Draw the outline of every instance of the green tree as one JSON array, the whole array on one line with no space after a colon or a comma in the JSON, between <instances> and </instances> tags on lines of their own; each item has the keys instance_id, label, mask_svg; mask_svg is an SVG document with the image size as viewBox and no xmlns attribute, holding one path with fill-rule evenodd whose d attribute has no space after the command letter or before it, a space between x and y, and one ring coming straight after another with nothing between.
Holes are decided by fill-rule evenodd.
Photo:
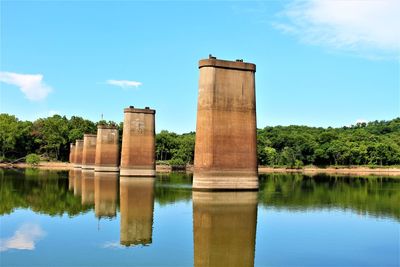
<instances>
[{"instance_id":1,"label":"green tree","mask_svg":"<svg viewBox=\"0 0 400 267\"><path fill-rule=\"evenodd\" d=\"M14 116L6 114L0 114L0 141L1 153L3 157L5 157L7 152L8 153L14 151L19 133L19 123L18 119Z\"/></svg>"},{"instance_id":2,"label":"green tree","mask_svg":"<svg viewBox=\"0 0 400 267\"><path fill-rule=\"evenodd\" d=\"M68 123L68 127L69 131L68 136L68 140L69 142L73 142L78 139L83 139L83 135L86 133L90 134L94 134L97 133L97 126L95 123L77 116L72 116Z\"/></svg>"},{"instance_id":3,"label":"green tree","mask_svg":"<svg viewBox=\"0 0 400 267\"><path fill-rule=\"evenodd\" d=\"M264 148L266 159L266 164L272 166L276 164L277 164L278 155L276 150L273 148L268 146Z\"/></svg>"},{"instance_id":4,"label":"green tree","mask_svg":"<svg viewBox=\"0 0 400 267\"><path fill-rule=\"evenodd\" d=\"M157 160L169 160L172 158L173 152L174 150L178 149L179 144L177 138L177 134L164 130L157 134L156 137L156 156Z\"/></svg>"},{"instance_id":5,"label":"green tree","mask_svg":"<svg viewBox=\"0 0 400 267\"><path fill-rule=\"evenodd\" d=\"M280 160L282 165L286 165L292 168L296 166L297 154L296 152L293 148L289 147L285 147L282 151L280 155Z\"/></svg>"},{"instance_id":6,"label":"green tree","mask_svg":"<svg viewBox=\"0 0 400 267\"><path fill-rule=\"evenodd\" d=\"M38 165L40 162L40 156L36 154L33 153L26 156L26 163L31 165L34 166Z\"/></svg>"},{"instance_id":7,"label":"green tree","mask_svg":"<svg viewBox=\"0 0 400 267\"><path fill-rule=\"evenodd\" d=\"M33 124L33 128L35 132L34 139L35 143L39 145L38 152L45 155L51 159L59 159L61 149L65 149L68 142L68 135L69 131L68 126L68 121L66 117L62 117L58 115L54 115L54 116L43 119L36 120Z\"/></svg>"}]
</instances>

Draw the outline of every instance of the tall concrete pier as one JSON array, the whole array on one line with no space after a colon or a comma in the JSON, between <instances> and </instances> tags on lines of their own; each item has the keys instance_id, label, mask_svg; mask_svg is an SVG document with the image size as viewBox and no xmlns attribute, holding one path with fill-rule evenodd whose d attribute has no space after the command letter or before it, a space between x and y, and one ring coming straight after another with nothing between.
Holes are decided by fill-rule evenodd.
<instances>
[{"instance_id":1,"label":"tall concrete pier","mask_svg":"<svg viewBox=\"0 0 400 267\"><path fill-rule=\"evenodd\" d=\"M194 267L231 266L254 266L257 213L257 192L204 192L194 191L192 195L193 203L193 222L194 244Z\"/></svg>"},{"instance_id":2,"label":"tall concrete pier","mask_svg":"<svg viewBox=\"0 0 400 267\"><path fill-rule=\"evenodd\" d=\"M154 179L149 177L137 177L133 178L129 177L122 177L120 181L120 241L121 245L129 246L138 244L145 245L152 243L153 213L154 207Z\"/></svg>"},{"instance_id":3,"label":"tall concrete pier","mask_svg":"<svg viewBox=\"0 0 400 267\"><path fill-rule=\"evenodd\" d=\"M114 126L99 125L97 131L96 147L95 162L95 172L119 172L119 136L118 129Z\"/></svg>"},{"instance_id":4,"label":"tall concrete pier","mask_svg":"<svg viewBox=\"0 0 400 267\"><path fill-rule=\"evenodd\" d=\"M124 122L122 143L120 176L155 176L155 111L146 107L145 109L138 109L131 106L131 107L124 109Z\"/></svg>"},{"instance_id":5,"label":"tall concrete pier","mask_svg":"<svg viewBox=\"0 0 400 267\"><path fill-rule=\"evenodd\" d=\"M82 169L87 169L94 170L95 166L96 146L97 136L93 134L84 134L83 144L82 161Z\"/></svg>"},{"instance_id":6,"label":"tall concrete pier","mask_svg":"<svg viewBox=\"0 0 400 267\"><path fill-rule=\"evenodd\" d=\"M71 143L70 144L70 150L69 157L69 161L72 165L74 163L75 149L75 144Z\"/></svg>"},{"instance_id":7,"label":"tall concrete pier","mask_svg":"<svg viewBox=\"0 0 400 267\"><path fill-rule=\"evenodd\" d=\"M199 84L194 168L193 189L206 190L253 190L258 189L257 148L256 135L255 69L255 64L245 63L241 60L233 61L218 60L211 56L198 62L200 71Z\"/></svg>"},{"instance_id":8,"label":"tall concrete pier","mask_svg":"<svg viewBox=\"0 0 400 267\"><path fill-rule=\"evenodd\" d=\"M75 146L74 167L75 168L80 168L82 167L82 163L83 147L83 140L76 140Z\"/></svg>"}]
</instances>

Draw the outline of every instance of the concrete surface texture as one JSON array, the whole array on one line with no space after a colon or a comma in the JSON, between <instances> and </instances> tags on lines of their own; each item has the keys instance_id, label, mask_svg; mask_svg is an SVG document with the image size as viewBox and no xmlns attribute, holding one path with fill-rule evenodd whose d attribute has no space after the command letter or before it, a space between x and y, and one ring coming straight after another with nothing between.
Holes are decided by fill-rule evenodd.
<instances>
[{"instance_id":1,"label":"concrete surface texture","mask_svg":"<svg viewBox=\"0 0 400 267\"><path fill-rule=\"evenodd\" d=\"M71 143L70 144L70 148L69 159L69 163L72 163L73 165L75 158L74 160L75 154L75 144Z\"/></svg>"},{"instance_id":2,"label":"concrete surface texture","mask_svg":"<svg viewBox=\"0 0 400 267\"><path fill-rule=\"evenodd\" d=\"M193 222L194 244L194 267L231 266L254 266L257 213L257 192L253 191L245 192L206 192L194 191L192 195L193 205Z\"/></svg>"},{"instance_id":3,"label":"concrete surface texture","mask_svg":"<svg viewBox=\"0 0 400 267\"><path fill-rule=\"evenodd\" d=\"M75 147L75 153L74 168L81 168L82 164L83 145L83 140L76 140Z\"/></svg>"},{"instance_id":4,"label":"concrete surface texture","mask_svg":"<svg viewBox=\"0 0 400 267\"><path fill-rule=\"evenodd\" d=\"M227 61L210 58L199 61L200 76L199 81L195 152L194 167L193 189L208 190L226 189L231 190L253 190L258 188L257 152L256 129L255 73L256 68L254 64L237 61Z\"/></svg>"},{"instance_id":5,"label":"concrete surface texture","mask_svg":"<svg viewBox=\"0 0 400 267\"><path fill-rule=\"evenodd\" d=\"M152 242L153 214L154 206L154 178L150 177L121 177L120 182L120 244L126 246L151 244Z\"/></svg>"},{"instance_id":6,"label":"concrete surface texture","mask_svg":"<svg viewBox=\"0 0 400 267\"><path fill-rule=\"evenodd\" d=\"M124 110L124 123L122 143L120 174L122 176L155 176L155 110L149 109L150 108L141 109L130 107L125 109Z\"/></svg>"},{"instance_id":7,"label":"concrete surface texture","mask_svg":"<svg viewBox=\"0 0 400 267\"><path fill-rule=\"evenodd\" d=\"M112 126L99 125L97 131L96 147L95 162L95 171L97 172L101 171L108 172L119 172L119 135L118 131L116 127Z\"/></svg>"},{"instance_id":8,"label":"concrete surface texture","mask_svg":"<svg viewBox=\"0 0 400 267\"><path fill-rule=\"evenodd\" d=\"M92 134L84 134L83 150L82 159L82 169L89 169L94 170L95 166L96 147L97 137L96 135Z\"/></svg>"}]
</instances>

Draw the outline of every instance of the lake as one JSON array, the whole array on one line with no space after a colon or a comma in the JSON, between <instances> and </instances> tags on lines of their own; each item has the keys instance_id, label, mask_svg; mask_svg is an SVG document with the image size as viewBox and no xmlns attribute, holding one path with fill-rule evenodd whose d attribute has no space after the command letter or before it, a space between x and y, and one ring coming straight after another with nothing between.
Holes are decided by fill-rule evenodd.
<instances>
[{"instance_id":1,"label":"lake","mask_svg":"<svg viewBox=\"0 0 400 267\"><path fill-rule=\"evenodd\" d=\"M0 169L0 266L231 266L399 266L400 236L400 179L388 177L308 176L300 174L276 174L260 175L260 190L256 192L200 192L191 190L192 176L180 173L161 174L154 178L119 178L117 174L111 174L75 171L49 171L32 169L6 170Z\"/></svg>"}]
</instances>

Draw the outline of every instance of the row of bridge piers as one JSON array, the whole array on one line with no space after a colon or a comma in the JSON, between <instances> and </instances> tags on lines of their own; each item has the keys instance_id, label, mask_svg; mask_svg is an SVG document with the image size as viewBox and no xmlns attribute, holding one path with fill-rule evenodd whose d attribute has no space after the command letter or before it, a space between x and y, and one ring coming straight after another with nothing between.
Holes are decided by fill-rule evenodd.
<instances>
[{"instance_id":1,"label":"row of bridge piers","mask_svg":"<svg viewBox=\"0 0 400 267\"><path fill-rule=\"evenodd\" d=\"M74 164L74 168L80 168L83 170L92 170L96 172L119 172L121 176L155 176L155 111L146 107L145 109L138 109L133 107L129 107L124 110L125 115L122 142L122 148L119 147L119 134L118 130L115 126L103 125L98 125L97 134L84 134L83 140L76 140L75 144L70 144L70 162Z\"/></svg>"},{"instance_id":2,"label":"row of bridge piers","mask_svg":"<svg viewBox=\"0 0 400 267\"><path fill-rule=\"evenodd\" d=\"M258 177L256 127L255 76L256 64L246 63L242 60L230 61L216 59L210 55L210 57L199 61L199 68L200 76L199 81L193 184L193 190L258 190ZM117 129L112 126L100 125L97 130L97 135L85 134L83 140L76 140L75 144L71 144L70 160L76 168L89 169L98 172L119 172L121 176L153 177L156 173L155 148L155 110L149 108L141 109L132 107L124 108L124 121L121 150L119 146L119 134Z\"/></svg>"},{"instance_id":3,"label":"row of bridge piers","mask_svg":"<svg viewBox=\"0 0 400 267\"><path fill-rule=\"evenodd\" d=\"M200 77L199 82L194 167L192 192L194 257L194 266L254 266L257 216L257 199L258 179L256 131L255 78L256 65L239 60L235 61L219 60L212 56L199 62ZM75 168L70 173L70 187L74 194L82 197L82 204L95 204L95 217L116 217L118 206L120 211L120 245L126 246L137 245L149 245L153 243L153 230L158 226L153 224L155 196L155 178L156 173L155 150L155 110L130 107L124 109L124 122L121 147L119 147L119 132L115 126L98 125L97 134L85 134L83 140L76 140L75 144L71 144L70 160Z\"/></svg>"}]
</instances>

